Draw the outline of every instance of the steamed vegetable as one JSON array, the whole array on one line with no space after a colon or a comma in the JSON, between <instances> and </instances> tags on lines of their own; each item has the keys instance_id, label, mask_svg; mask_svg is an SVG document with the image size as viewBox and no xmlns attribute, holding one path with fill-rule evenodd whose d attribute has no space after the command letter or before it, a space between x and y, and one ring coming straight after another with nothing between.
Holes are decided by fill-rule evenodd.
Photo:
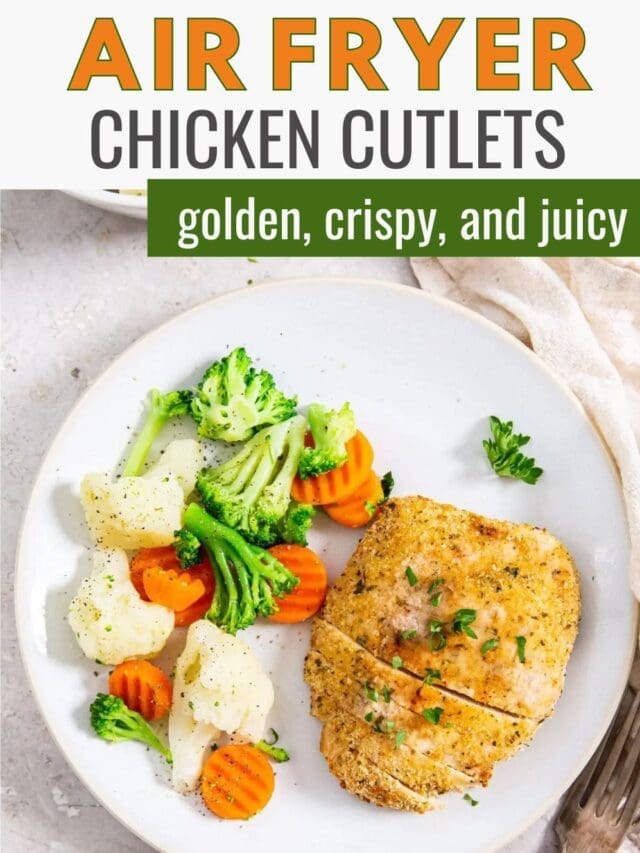
<instances>
[{"instance_id":1,"label":"steamed vegetable","mask_svg":"<svg viewBox=\"0 0 640 853\"><path fill-rule=\"evenodd\" d=\"M173 569L164 569L160 567L147 567L143 573L143 584L146 595L149 600L162 605L176 612L189 608L204 596L206 589L202 580L191 575L189 571L177 571Z\"/></svg>"},{"instance_id":2,"label":"steamed vegetable","mask_svg":"<svg viewBox=\"0 0 640 853\"><path fill-rule=\"evenodd\" d=\"M196 563L190 566L188 573L188 595L192 602L183 609L177 609L176 605L183 604L182 591L178 597L171 593L171 605L175 612L175 627L189 626L192 622L204 617L211 604L214 587L213 570L206 555ZM156 600L169 606L169 600L162 601L151 588L147 591L145 584L145 577L150 575L157 578L161 573L173 577L180 576L181 565L175 547L168 546L163 548L143 549L132 558L130 569L131 581L143 600ZM201 585L204 589L203 594L193 602L195 589ZM160 584L161 591L165 584ZM200 550L199 542L196 549Z\"/></svg>"},{"instance_id":3,"label":"steamed vegetable","mask_svg":"<svg viewBox=\"0 0 640 853\"><path fill-rule=\"evenodd\" d=\"M352 528L359 528L369 523L375 514L378 507L384 500L384 494L381 482L375 472L370 471L366 480L350 495L341 502L325 506L324 510L331 519L344 526Z\"/></svg>"},{"instance_id":4,"label":"steamed vegetable","mask_svg":"<svg viewBox=\"0 0 640 853\"><path fill-rule=\"evenodd\" d=\"M175 552L182 568L189 568L195 565L200 561L201 555L201 548L199 540L188 531L182 528L176 531L174 544Z\"/></svg>"},{"instance_id":5,"label":"steamed vegetable","mask_svg":"<svg viewBox=\"0 0 640 853\"><path fill-rule=\"evenodd\" d=\"M198 476L197 487L207 510L225 524L237 530L250 541L267 547L282 538L280 531L291 500L290 492L304 445L305 421L303 417L297 416L258 432L231 460L215 468L204 469Z\"/></svg>"},{"instance_id":6,"label":"steamed vegetable","mask_svg":"<svg viewBox=\"0 0 640 853\"><path fill-rule=\"evenodd\" d=\"M483 446L493 470L501 477L508 477L519 479L528 484L535 484L543 473L543 469L536 466L536 460L521 453L520 448L528 444L530 440L529 436L513 433L513 421L504 422L494 416L490 416L489 421L492 439L483 440Z\"/></svg>"},{"instance_id":7,"label":"steamed vegetable","mask_svg":"<svg viewBox=\"0 0 640 853\"><path fill-rule=\"evenodd\" d=\"M172 611L160 605L143 601L130 580L128 560L124 551L115 549L93 552L94 568L90 575L84 578L78 591L69 606L68 621L84 654L89 658L108 665L118 664L127 659L153 657L161 652L174 626L174 615Z\"/></svg>"},{"instance_id":8,"label":"steamed vegetable","mask_svg":"<svg viewBox=\"0 0 640 853\"><path fill-rule=\"evenodd\" d=\"M81 483L81 500L92 537L97 545L104 548L123 548L128 550L172 544L175 530L180 527L185 496L193 490L196 472L202 465L201 448L195 440L184 440L170 443L160 461L141 477L122 477L114 482L109 472L87 474Z\"/></svg>"},{"instance_id":9,"label":"steamed vegetable","mask_svg":"<svg viewBox=\"0 0 640 853\"><path fill-rule=\"evenodd\" d=\"M273 771L266 757L253 746L246 744L231 744L223 747L213 752L207 760L202 773L202 797L207 808L217 816L226 819L247 819L255 815L266 806L272 795L275 783Z\"/></svg>"},{"instance_id":10,"label":"steamed vegetable","mask_svg":"<svg viewBox=\"0 0 640 853\"><path fill-rule=\"evenodd\" d=\"M311 549L293 544L280 544L271 548L270 553L292 572L299 580L299 584L278 603L278 611L269 618L273 621L283 623L296 623L308 619L320 609L326 596L328 583L325 565Z\"/></svg>"},{"instance_id":11,"label":"steamed vegetable","mask_svg":"<svg viewBox=\"0 0 640 853\"><path fill-rule=\"evenodd\" d=\"M262 670L252 650L240 640L226 634L209 622L201 620L189 627L185 647L176 664L172 706L169 721L169 740L173 756L173 787L184 793L194 789L200 776L205 755L210 745L226 733L236 740L259 741L264 735L267 715L273 703L274 693L270 679Z\"/></svg>"},{"instance_id":12,"label":"steamed vegetable","mask_svg":"<svg viewBox=\"0 0 640 853\"><path fill-rule=\"evenodd\" d=\"M228 355L210 366L205 373L196 391L191 404L192 414L198 425L198 434L206 438L231 442L246 441L262 427L275 424L292 417L295 413L297 402L296 398L288 398L276 388L272 375L264 370L257 371L253 368L251 359L243 348L237 348Z\"/></svg>"},{"instance_id":13,"label":"steamed vegetable","mask_svg":"<svg viewBox=\"0 0 640 853\"><path fill-rule=\"evenodd\" d=\"M285 515L281 520L278 526L278 531L279 537L284 543L295 544L302 546L307 546L307 534L313 522L316 512L315 508L308 504L301 504L292 499Z\"/></svg>"},{"instance_id":14,"label":"steamed vegetable","mask_svg":"<svg viewBox=\"0 0 640 853\"><path fill-rule=\"evenodd\" d=\"M300 460L299 475L301 479L317 476L343 465L347 460L347 442L356 434L356 426L354 414L348 401L338 410L330 410L319 404L314 404L310 406L308 414L309 425L313 442L313 447L305 447Z\"/></svg>"},{"instance_id":15,"label":"steamed vegetable","mask_svg":"<svg viewBox=\"0 0 640 853\"><path fill-rule=\"evenodd\" d=\"M269 616L278 610L276 599L284 597L298 583L298 579L270 553L245 541L240 534L212 517L201 506L191 503L184 514L184 528L196 537L203 545L214 570L215 590L211 606L205 617L232 634L252 624L258 615Z\"/></svg>"},{"instance_id":16,"label":"steamed vegetable","mask_svg":"<svg viewBox=\"0 0 640 853\"><path fill-rule=\"evenodd\" d=\"M171 682L164 672L146 660L128 660L116 666L109 676L109 693L122 699L130 710L137 711L147 720L156 720L165 716L169 711L171 705L172 689Z\"/></svg>"},{"instance_id":17,"label":"steamed vegetable","mask_svg":"<svg viewBox=\"0 0 640 853\"><path fill-rule=\"evenodd\" d=\"M366 480L370 472L373 461L373 450L366 437L358 430L353 437L347 442L347 461L339 467L320 475L303 479L299 475L295 478L292 487L292 497L298 502L315 506L320 505L334 504L346 499Z\"/></svg>"},{"instance_id":18,"label":"steamed vegetable","mask_svg":"<svg viewBox=\"0 0 640 853\"><path fill-rule=\"evenodd\" d=\"M122 473L123 477L131 477L139 475L154 442L167 422L174 417L183 416L190 413L192 395L190 391L174 391L164 394L154 388L149 393L149 401L145 422L136 439L130 451Z\"/></svg>"},{"instance_id":19,"label":"steamed vegetable","mask_svg":"<svg viewBox=\"0 0 640 853\"><path fill-rule=\"evenodd\" d=\"M171 752L162 742L144 718L137 712L129 709L121 699L116 696L99 693L90 707L90 716L91 724L96 734L107 741L116 742L130 740L138 741L159 752L170 764L172 760Z\"/></svg>"}]
</instances>

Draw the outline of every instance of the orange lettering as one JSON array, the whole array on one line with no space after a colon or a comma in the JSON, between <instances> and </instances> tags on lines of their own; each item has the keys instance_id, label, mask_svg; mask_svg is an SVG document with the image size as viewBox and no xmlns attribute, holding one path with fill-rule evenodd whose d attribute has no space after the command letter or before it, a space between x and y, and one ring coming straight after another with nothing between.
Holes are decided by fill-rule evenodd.
<instances>
[{"instance_id":1,"label":"orange lettering","mask_svg":"<svg viewBox=\"0 0 640 853\"><path fill-rule=\"evenodd\" d=\"M206 90L207 68L211 69L226 90L244 90L245 86L232 67L230 61L239 49L240 39L238 31L231 22L220 18L189 18L187 22L188 32L188 69L187 74L189 90ZM218 36L219 42L215 47L207 47L208 35Z\"/></svg>"},{"instance_id":2,"label":"orange lettering","mask_svg":"<svg viewBox=\"0 0 640 853\"><path fill-rule=\"evenodd\" d=\"M415 18L394 18L395 22L418 62L418 90L440 90L440 64L453 39L464 22L464 18L446 18L442 20L431 40L427 39Z\"/></svg>"},{"instance_id":3,"label":"orange lettering","mask_svg":"<svg viewBox=\"0 0 640 853\"><path fill-rule=\"evenodd\" d=\"M534 89L539 90L551 90L553 86L553 68L557 68L571 89L580 91L591 90L591 86L580 70L576 62L583 52L586 44L586 38L583 29L577 22L567 19L534 19ZM553 46L553 35L561 35L565 43L558 47Z\"/></svg>"},{"instance_id":4,"label":"orange lettering","mask_svg":"<svg viewBox=\"0 0 640 853\"><path fill-rule=\"evenodd\" d=\"M154 89L164 91L169 91L173 89L173 18L157 18L154 22Z\"/></svg>"},{"instance_id":5,"label":"orange lettering","mask_svg":"<svg viewBox=\"0 0 640 853\"><path fill-rule=\"evenodd\" d=\"M349 68L353 69L368 90L386 90L387 86L373 65L371 60L378 54L382 41L380 32L376 25L365 19L357 18L331 18L330 23L330 89L335 90L349 90ZM360 36L360 44L354 47L349 46L350 35Z\"/></svg>"},{"instance_id":6,"label":"orange lettering","mask_svg":"<svg viewBox=\"0 0 640 853\"><path fill-rule=\"evenodd\" d=\"M94 22L67 89L74 91L87 90L93 77L115 77L122 90L140 90L141 87L113 18L97 18Z\"/></svg>"},{"instance_id":7,"label":"orange lettering","mask_svg":"<svg viewBox=\"0 0 640 853\"><path fill-rule=\"evenodd\" d=\"M520 82L520 77L518 73L500 73L496 71L496 64L506 62L517 62L519 57L519 48L515 45L497 45L496 40L497 35L510 34L519 34L519 20L515 18L498 18L494 19L478 19L477 24L477 90L518 90Z\"/></svg>"},{"instance_id":8,"label":"orange lettering","mask_svg":"<svg viewBox=\"0 0 640 853\"><path fill-rule=\"evenodd\" d=\"M273 90L292 90L292 66L294 62L311 63L315 61L315 48L311 45L293 45L291 40L293 35L309 34L314 35L316 31L316 23L314 18L276 18L273 22Z\"/></svg>"}]
</instances>

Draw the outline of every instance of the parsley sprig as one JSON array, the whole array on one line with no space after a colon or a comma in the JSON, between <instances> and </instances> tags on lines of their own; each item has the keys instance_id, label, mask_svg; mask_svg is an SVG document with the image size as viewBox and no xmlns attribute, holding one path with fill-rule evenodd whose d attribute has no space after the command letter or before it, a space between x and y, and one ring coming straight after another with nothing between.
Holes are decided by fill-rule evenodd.
<instances>
[{"instance_id":1,"label":"parsley sprig","mask_svg":"<svg viewBox=\"0 0 640 853\"><path fill-rule=\"evenodd\" d=\"M542 468L536 467L535 458L525 456L519 449L530 443L530 436L513 433L513 421L504 422L495 416L488 418L493 440L487 439L483 441L483 446L493 470L501 477L510 477L521 480L528 484L535 484L543 472Z\"/></svg>"}]
</instances>

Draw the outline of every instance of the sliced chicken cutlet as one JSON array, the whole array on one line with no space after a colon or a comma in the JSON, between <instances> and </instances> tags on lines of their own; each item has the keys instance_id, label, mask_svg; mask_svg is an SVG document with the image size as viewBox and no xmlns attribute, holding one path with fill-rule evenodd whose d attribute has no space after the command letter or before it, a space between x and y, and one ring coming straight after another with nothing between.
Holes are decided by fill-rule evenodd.
<instances>
[{"instance_id":1,"label":"sliced chicken cutlet","mask_svg":"<svg viewBox=\"0 0 640 853\"><path fill-rule=\"evenodd\" d=\"M340 719L340 729L358 744L360 752L379 767L426 796L464 790L476 781L471 776L432 758L419 736L409 727L403 728L392 719L387 709L386 714L360 700L361 690L354 691L346 676L337 675L317 652L311 652L305 665L305 677L311 689L311 713L328 726ZM410 712L401 710L405 715L410 716Z\"/></svg>"},{"instance_id":2,"label":"sliced chicken cutlet","mask_svg":"<svg viewBox=\"0 0 640 853\"><path fill-rule=\"evenodd\" d=\"M353 730L359 732L380 751L383 744L389 752L397 751L398 746L403 745L408 748L395 757L396 766L404 766L406 776L416 773L412 764L421 760L422 788L425 792L439 794L454 790L461 790L476 783L486 784L491 774L492 765L485 762L481 768L473 768L477 773L461 771L457 756L437 731L437 727L420 716L380 697L374 702L365 696L358 683L346 675L335 671L326 660L316 652L311 652L307 661L307 679L312 687L311 713L326 723L340 715L346 725L349 720ZM449 743L456 738L448 737Z\"/></svg>"},{"instance_id":3,"label":"sliced chicken cutlet","mask_svg":"<svg viewBox=\"0 0 640 853\"><path fill-rule=\"evenodd\" d=\"M565 547L550 532L527 525L494 520L422 497L390 499L356 549L345 570L329 592L322 617L380 659L421 677L431 669L440 672L438 683L477 702L531 720L543 720L551 712L563 688L565 668L577 634L580 605L578 578L573 562Z\"/></svg>"},{"instance_id":4,"label":"sliced chicken cutlet","mask_svg":"<svg viewBox=\"0 0 640 853\"><path fill-rule=\"evenodd\" d=\"M428 753L433 760L450 766L472 777L477 783L486 784L491 776L494 762L510 757L531 738L537 727L536 722L516 717L479 705L457 695L441 690L437 683L430 684L379 660L323 619L317 619L313 626L311 649L305 669L305 676L312 687L312 696L322 695L326 705L332 697L359 719L373 712L375 721L381 714L386 721L393 722L396 729L407 731L409 745L420 752ZM336 689L336 678L341 678L343 683L338 696ZM430 721L435 714L439 717L437 726Z\"/></svg>"},{"instance_id":5,"label":"sliced chicken cutlet","mask_svg":"<svg viewBox=\"0 0 640 853\"><path fill-rule=\"evenodd\" d=\"M417 791L383 768L384 762L373 761L369 755L366 746L363 748L358 730L352 724L351 720L344 721L341 715L337 715L324 726L321 737L320 748L327 761L330 770L344 788L364 801L388 808L423 813L436 807L436 800Z\"/></svg>"}]
</instances>

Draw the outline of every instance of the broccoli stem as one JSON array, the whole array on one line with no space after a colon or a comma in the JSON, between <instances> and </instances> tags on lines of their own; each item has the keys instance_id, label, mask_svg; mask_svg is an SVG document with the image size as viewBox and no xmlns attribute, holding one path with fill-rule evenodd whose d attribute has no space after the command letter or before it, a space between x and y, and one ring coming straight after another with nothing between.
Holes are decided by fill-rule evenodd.
<instances>
[{"instance_id":1,"label":"broccoli stem","mask_svg":"<svg viewBox=\"0 0 640 853\"><path fill-rule=\"evenodd\" d=\"M121 698L108 694L98 693L90 708L90 718L92 727L98 736L108 741L115 742L130 740L139 741L162 754L168 763L172 763L172 756L170 750L159 738L144 718L139 713L128 708Z\"/></svg>"},{"instance_id":2,"label":"broccoli stem","mask_svg":"<svg viewBox=\"0 0 640 853\"><path fill-rule=\"evenodd\" d=\"M154 388L149 394L149 406L145 422L135 441L125 464L122 475L126 477L138 476L145 462L152 445L169 419L188 414L190 410L191 392L187 391L174 391L163 394Z\"/></svg>"},{"instance_id":3,"label":"broccoli stem","mask_svg":"<svg viewBox=\"0 0 640 853\"><path fill-rule=\"evenodd\" d=\"M169 418L163 410L153 409L149 412L143 427L139 432L127 459L126 463L122 472L122 476L127 477L139 476L150 450Z\"/></svg>"},{"instance_id":4,"label":"broccoli stem","mask_svg":"<svg viewBox=\"0 0 640 853\"><path fill-rule=\"evenodd\" d=\"M253 623L257 614L268 616L277 610L275 598L283 596L299 582L297 578L269 553L256 546L248 544L239 533L223 524L211 516L199 505L192 503L187 508L184 515L184 527L203 544L208 553L213 567L216 583L216 590L207 618L219 625L232 634Z\"/></svg>"}]
</instances>

